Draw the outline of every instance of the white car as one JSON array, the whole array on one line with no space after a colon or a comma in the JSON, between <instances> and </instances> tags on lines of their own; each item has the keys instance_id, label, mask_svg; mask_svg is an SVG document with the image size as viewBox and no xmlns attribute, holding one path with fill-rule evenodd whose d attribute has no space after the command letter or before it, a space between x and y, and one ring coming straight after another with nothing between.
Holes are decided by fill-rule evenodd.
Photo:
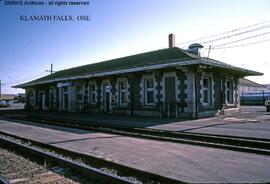
<instances>
[{"instance_id":1,"label":"white car","mask_svg":"<svg viewBox=\"0 0 270 184\"><path fill-rule=\"evenodd\" d=\"M7 105L6 101L2 100L0 100L0 107L7 107Z\"/></svg>"},{"instance_id":2,"label":"white car","mask_svg":"<svg viewBox=\"0 0 270 184\"><path fill-rule=\"evenodd\" d=\"M270 100L266 100L265 103L267 113L268 112L270 112Z\"/></svg>"}]
</instances>

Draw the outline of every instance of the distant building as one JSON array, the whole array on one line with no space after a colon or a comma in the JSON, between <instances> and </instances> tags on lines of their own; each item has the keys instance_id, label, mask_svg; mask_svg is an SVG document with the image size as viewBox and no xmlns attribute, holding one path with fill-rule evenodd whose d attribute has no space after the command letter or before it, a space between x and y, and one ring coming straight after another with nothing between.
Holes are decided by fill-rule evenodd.
<instances>
[{"instance_id":1,"label":"distant building","mask_svg":"<svg viewBox=\"0 0 270 184\"><path fill-rule=\"evenodd\" d=\"M263 84L263 85L266 89L266 90L270 92L270 84Z\"/></svg>"},{"instance_id":2,"label":"distant building","mask_svg":"<svg viewBox=\"0 0 270 184\"><path fill-rule=\"evenodd\" d=\"M16 95L12 94L1 94L0 101L0 107L5 107L11 105L11 104L15 99Z\"/></svg>"},{"instance_id":3,"label":"distant building","mask_svg":"<svg viewBox=\"0 0 270 184\"><path fill-rule=\"evenodd\" d=\"M241 105L264 105L266 100L270 99L270 91L267 87L269 86L265 85L259 84L253 81L243 78L239 80L239 87L240 99Z\"/></svg>"},{"instance_id":4,"label":"distant building","mask_svg":"<svg viewBox=\"0 0 270 184\"><path fill-rule=\"evenodd\" d=\"M16 95L14 94L1 94L1 95L0 99L6 101L7 102L15 100Z\"/></svg>"},{"instance_id":5,"label":"distant building","mask_svg":"<svg viewBox=\"0 0 270 184\"><path fill-rule=\"evenodd\" d=\"M200 50L203 46L199 44L192 44L187 51L175 46L174 35L169 34L169 48L139 54L87 65L59 71L41 78L14 87L26 89L26 108L31 109L49 111L84 111L110 113L119 113L135 115L171 117L186 117L193 118L211 116L215 114L221 109L239 110L240 103L239 94L239 78L256 75L262 75L262 73L257 72L233 66L213 59L201 57Z\"/></svg>"},{"instance_id":6,"label":"distant building","mask_svg":"<svg viewBox=\"0 0 270 184\"><path fill-rule=\"evenodd\" d=\"M262 91L266 91L268 90L266 86L261 84L259 84L253 81L243 78L242 78L240 79L239 80L239 90L240 96L244 94L245 93L261 93Z\"/></svg>"}]
</instances>

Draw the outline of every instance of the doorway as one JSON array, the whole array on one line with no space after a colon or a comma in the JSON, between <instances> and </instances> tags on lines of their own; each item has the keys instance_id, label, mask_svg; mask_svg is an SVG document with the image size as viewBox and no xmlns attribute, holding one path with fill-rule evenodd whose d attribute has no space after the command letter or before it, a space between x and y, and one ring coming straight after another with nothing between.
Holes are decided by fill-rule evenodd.
<instances>
[{"instance_id":1,"label":"doorway","mask_svg":"<svg viewBox=\"0 0 270 184\"><path fill-rule=\"evenodd\" d=\"M42 111L46 109L46 105L45 107L46 103L45 105L46 96L45 98L45 94L42 90L42 92L39 92L38 99L39 97L39 110Z\"/></svg>"},{"instance_id":2,"label":"doorway","mask_svg":"<svg viewBox=\"0 0 270 184\"><path fill-rule=\"evenodd\" d=\"M111 86L109 81L105 82L103 84L103 108L104 112L110 112L111 108Z\"/></svg>"},{"instance_id":3,"label":"doorway","mask_svg":"<svg viewBox=\"0 0 270 184\"><path fill-rule=\"evenodd\" d=\"M69 88L70 87L67 86L63 87L63 103L62 101L63 105L62 103L63 107L62 105L63 109L61 110L67 111L69 108Z\"/></svg>"},{"instance_id":4,"label":"doorway","mask_svg":"<svg viewBox=\"0 0 270 184\"><path fill-rule=\"evenodd\" d=\"M176 81L176 77L174 76L169 76L164 78L164 87L165 93L164 91L165 99L164 103L165 102L164 106L165 112L165 116L170 117L175 116L177 112L176 113L177 108L176 97L176 84L175 86Z\"/></svg>"}]
</instances>

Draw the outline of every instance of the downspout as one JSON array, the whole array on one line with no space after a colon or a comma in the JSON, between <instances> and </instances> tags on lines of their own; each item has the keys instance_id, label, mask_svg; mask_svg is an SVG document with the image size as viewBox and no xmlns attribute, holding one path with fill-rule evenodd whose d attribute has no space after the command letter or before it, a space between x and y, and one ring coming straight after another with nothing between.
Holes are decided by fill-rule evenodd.
<instances>
[{"instance_id":1,"label":"downspout","mask_svg":"<svg viewBox=\"0 0 270 184\"><path fill-rule=\"evenodd\" d=\"M130 104L131 102L130 106L131 104L130 109L130 113L133 117L134 113L134 77L135 76L131 75L129 76L130 84L129 89L130 87L129 91L130 89L130 99L131 101Z\"/></svg>"},{"instance_id":2,"label":"downspout","mask_svg":"<svg viewBox=\"0 0 270 184\"><path fill-rule=\"evenodd\" d=\"M195 73L194 77L195 83L194 81L195 95L195 119L199 118L198 117L198 107L197 109L198 105L197 98L198 100L197 93L197 77L198 79L197 74L197 68L195 68L194 74Z\"/></svg>"}]
</instances>

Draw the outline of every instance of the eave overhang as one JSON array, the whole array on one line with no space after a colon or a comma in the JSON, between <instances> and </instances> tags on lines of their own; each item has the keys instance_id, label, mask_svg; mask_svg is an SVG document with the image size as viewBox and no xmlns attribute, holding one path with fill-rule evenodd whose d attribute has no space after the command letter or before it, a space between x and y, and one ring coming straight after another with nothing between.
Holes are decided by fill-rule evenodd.
<instances>
[{"instance_id":1,"label":"eave overhang","mask_svg":"<svg viewBox=\"0 0 270 184\"><path fill-rule=\"evenodd\" d=\"M212 59L203 58L199 58L197 59L185 61L177 59L169 60L168 63L163 64L159 64L148 66L138 67L119 70L110 71L106 72L92 73L84 74L73 76L68 76L55 79L41 81L35 82L36 81L21 84L19 85L13 86L13 88L25 88L33 86L46 84L74 80L83 79L101 77L113 75L126 74L135 72L139 72L149 70L155 70L165 68L178 67L182 67L198 65L203 65L226 70L235 72L241 76L243 77L246 76L259 76L264 74L262 73L237 67L217 61Z\"/></svg>"}]
</instances>

